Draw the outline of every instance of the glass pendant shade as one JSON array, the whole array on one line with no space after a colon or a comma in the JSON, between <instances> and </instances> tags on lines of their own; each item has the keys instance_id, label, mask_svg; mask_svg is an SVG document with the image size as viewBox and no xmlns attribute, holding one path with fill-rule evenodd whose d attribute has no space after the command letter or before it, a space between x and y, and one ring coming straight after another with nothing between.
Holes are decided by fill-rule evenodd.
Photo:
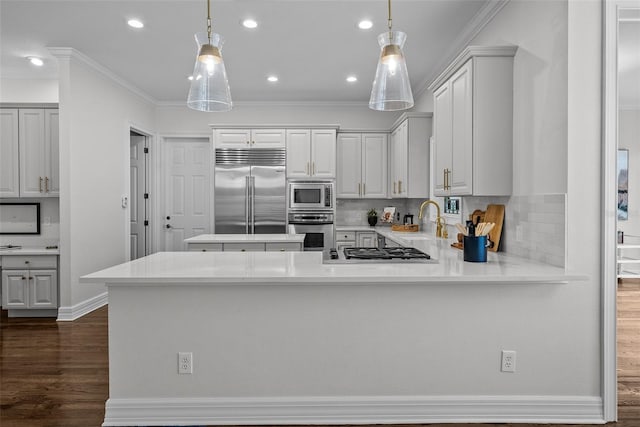
<instances>
[{"instance_id":1,"label":"glass pendant shade","mask_svg":"<svg viewBox=\"0 0 640 427\"><path fill-rule=\"evenodd\" d=\"M406 40L406 33L399 31L388 31L378 35L378 41L381 48L381 54L378 63L369 103L369 108L381 111L391 111L404 110L413 107L414 103L408 73L407 67L402 48Z\"/></svg>"},{"instance_id":2,"label":"glass pendant shade","mask_svg":"<svg viewBox=\"0 0 640 427\"><path fill-rule=\"evenodd\" d=\"M221 52L223 41L223 37L216 33L211 33L211 38L210 43L207 33L197 33L195 37L198 48L198 55L196 59L189 92L187 102L188 107L197 110L209 112L220 112L232 110L232 101L225 67Z\"/></svg>"}]
</instances>

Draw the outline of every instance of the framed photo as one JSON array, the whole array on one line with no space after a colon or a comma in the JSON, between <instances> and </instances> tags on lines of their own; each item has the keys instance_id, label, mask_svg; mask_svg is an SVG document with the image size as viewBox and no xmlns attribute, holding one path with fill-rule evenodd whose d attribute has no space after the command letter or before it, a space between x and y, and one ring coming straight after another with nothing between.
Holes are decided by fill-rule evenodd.
<instances>
[{"instance_id":1,"label":"framed photo","mask_svg":"<svg viewBox=\"0 0 640 427\"><path fill-rule=\"evenodd\" d=\"M617 170L618 190L617 213L618 220L628 220L628 179L629 157L629 151L626 149L619 149L617 157Z\"/></svg>"},{"instance_id":2,"label":"framed photo","mask_svg":"<svg viewBox=\"0 0 640 427\"><path fill-rule=\"evenodd\" d=\"M40 234L40 203L0 203L0 234Z\"/></svg>"}]
</instances>

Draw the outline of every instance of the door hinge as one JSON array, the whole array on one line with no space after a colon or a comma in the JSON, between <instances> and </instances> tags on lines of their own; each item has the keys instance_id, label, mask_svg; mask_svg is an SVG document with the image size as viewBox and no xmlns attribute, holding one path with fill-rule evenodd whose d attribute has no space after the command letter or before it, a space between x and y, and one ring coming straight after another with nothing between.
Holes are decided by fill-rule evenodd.
<instances>
[{"instance_id":1,"label":"door hinge","mask_svg":"<svg viewBox=\"0 0 640 427\"><path fill-rule=\"evenodd\" d=\"M147 154L149 153L149 149L148 147L144 147L144 153Z\"/></svg>"},{"instance_id":2,"label":"door hinge","mask_svg":"<svg viewBox=\"0 0 640 427\"><path fill-rule=\"evenodd\" d=\"M144 193L144 194L143 198L146 199L150 198L149 197L149 193Z\"/></svg>"},{"instance_id":3,"label":"door hinge","mask_svg":"<svg viewBox=\"0 0 640 427\"><path fill-rule=\"evenodd\" d=\"M149 221L148 220L144 220L144 226L149 226Z\"/></svg>"}]
</instances>

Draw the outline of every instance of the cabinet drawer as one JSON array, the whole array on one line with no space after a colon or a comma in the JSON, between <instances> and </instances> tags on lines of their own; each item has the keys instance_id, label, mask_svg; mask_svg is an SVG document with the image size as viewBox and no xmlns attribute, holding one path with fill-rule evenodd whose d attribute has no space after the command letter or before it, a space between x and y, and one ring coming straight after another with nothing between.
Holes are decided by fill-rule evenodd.
<instances>
[{"instance_id":1,"label":"cabinet drawer","mask_svg":"<svg viewBox=\"0 0 640 427\"><path fill-rule=\"evenodd\" d=\"M265 251L265 243L224 243L224 251L240 251L244 252L245 251L249 252L250 251Z\"/></svg>"},{"instance_id":2,"label":"cabinet drawer","mask_svg":"<svg viewBox=\"0 0 640 427\"><path fill-rule=\"evenodd\" d=\"M188 246L188 251L204 251L202 252L211 251L222 251L223 247L222 243L189 243Z\"/></svg>"},{"instance_id":3,"label":"cabinet drawer","mask_svg":"<svg viewBox=\"0 0 640 427\"><path fill-rule=\"evenodd\" d=\"M2 257L2 265L3 269L22 268L20 269L33 268L57 268L57 257L52 255L34 256L6 255Z\"/></svg>"},{"instance_id":4,"label":"cabinet drawer","mask_svg":"<svg viewBox=\"0 0 640 427\"><path fill-rule=\"evenodd\" d=\"M356 239L356 235L355 231L339 231L341 232L336 232L336 241L355 241Z\"/></svg>"},{"instance_id":5,"label":"cabinet drawer","mask_svg":"<svg viewBox=\"0 0 640 427\"><path fill-rule=\"evenodd\" d=\"M266 243L266 251L302 251L302 244L293 242L282 242L278 243Z\"/></svg>"}]
</instances>

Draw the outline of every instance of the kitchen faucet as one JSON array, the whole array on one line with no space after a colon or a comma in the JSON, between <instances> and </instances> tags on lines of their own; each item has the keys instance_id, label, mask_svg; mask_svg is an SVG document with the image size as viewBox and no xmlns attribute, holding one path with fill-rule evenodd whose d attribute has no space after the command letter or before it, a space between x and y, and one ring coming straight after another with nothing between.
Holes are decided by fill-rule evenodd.
<instances>
[{"instance_id":1,"label":"kitchen faucet","mask_svg":"<svg viewBox=\"0 0 640 427\"><path fill-rule=\"evenodd\" d=\"M422 219L423 214L423 210L426 205L431 204L435 205L437 210L436 225L436 237L443 237L443 226L444 218L441 217L441 212L438 203L432 200L426 200L420 205L419 214L419 219Z\"/></svg>"}]
</instances>

